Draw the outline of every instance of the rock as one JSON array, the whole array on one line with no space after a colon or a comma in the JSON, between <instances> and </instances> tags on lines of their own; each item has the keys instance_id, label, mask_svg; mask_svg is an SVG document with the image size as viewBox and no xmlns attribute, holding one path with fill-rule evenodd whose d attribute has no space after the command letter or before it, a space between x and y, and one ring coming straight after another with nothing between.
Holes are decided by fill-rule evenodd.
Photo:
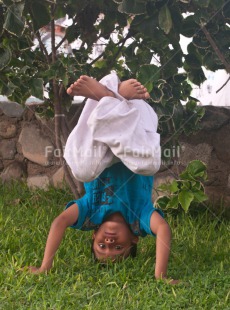
<instances>
[{"instance_id":1,"label":"rock","mask_svg":"<svg viewBox=\"0 0 230 310\"><path fill-rule=\"evenodd\" d=\"M20 135L18 140L22 147L22 152L24 156L25 157L31 161L40 165L44 166L48 166L52 165L53 157L54 147L49 137L43 135L43 134L40 129L36 124L32 123L27 123L23 128Z\"/></svg>"},{"instance_id":2,"label":"rock","mask_svg":"<svg viewBox=\"0 0 230 310\"><path fill-rule=\"evenodd\" d=\"M7 182L11 180L18 180L22 179L26 177L26 169L24 164L23 166L23 163L16 161L14 161L14 162L8 165L5 169L0 176L3 182Z\"/></svg>"},{"instance_id":3,"label":"rock","mask_svg":"<svg viewBox=\"0 0 230 310\"><path fill-rule=\"evenodd\" d=\"M228 164L229 164L230 160L230 124L228 124L228 125L221 128L216 134L214 139L213 140L213 144L218 158L222 161Z\"/></svg>"},{"instance_id":4,"label":"rock","mask_svg":"<svg viewBox=\"0 0 230 310\"><path fill-rule=\"evenodd\" d=\"M42 100L33 96L31 96L25 101L25 105L30 107L33 106L37 106L42 105L44 104L44 100Z\"/></svg>"},{"instance_id":5,"label":"rock","mask_svg":"<svg viewBox=\"0 0 230 310\"><path fill-rule=\"evenodd\" d=\"M0 101L0 108L5 115L9 117L12 117L21 118L23 114L24 110L24 108L19 104L15 102L7 101Z\"/></svg>"},{"instance_id":6,"label":"rock","mask_svg":"<svg viewBox=\"0 0 230 310\"><path fill-rule=\"evenodd\" d=\"M152 195L152 199L154 202L157 198L157 197L162 195L165 194L156 189L164 183L171 183L175 178L172 173L171 174L168 170L167 172L157 173L157 174L154 178L154 186Z\"/></svg>"},{"instance_id":7,"label":"rock","mask_svg":"<svg viewBox=\"0 0 230 310\"><path fill-rule=\"evenodd\" d=\"M8 123L10 122L5 121L1 121L0 126L0 136L3 138L7 138L5 139L11 138L16 136L17 130L16 126L13 124Z\"/></svg>"},{"instance_id":8,"label":"rock","mask_svg":"<svg viewBox=\"0 0 230 310\"><path fill-rule=\"evenodd\" d=\"M30 108L26 107L23 114L23 120L29 122L35 119L35 112L33 107Z\"/></svg>"},{"instance_id":9,"label":"rock","mask_svg":"<svg viewBox=\"0 0 230 310\"><path fill-rule=\"evenodd\" d=\"M16 143L17 153L22 154L23 154L22 151L22 147L20 143L18 142Z\"/></svg>"},{"instance_id":10,"label":"rock","mask_svg":"<svg viewBox=\"0 0 230 310\"><path fill-rule=\"evenodd\" d=\"M4 166L2 160L0 160L0 170L1 172L4 168Z\"/></svg>"},{"instance_id":11,"label":"rock","mask_svg":"<svg viewBox=\"0 0 230 310\"><path fill-rule=\"evenodd\" d=\"M208 165L209 162L211 157L211 153L213 149L213 147L206 143L202 143L195 145L183 142L181 142L181 150L179 158L178 158L181 165L186 166L187 166L188 163L193 160L200 160L204 162L204 163Z\"/></svg>"},{"instance_id":12,"label":"rock","mask_svg":"<svg viewBox=\"0 0 230 310\"><path fill-rule=\"evenodd\" d=\"M217 155L213 152L210 162L210 163L207 168L208 179L205 183L206 187L211 186L218 188L226 186L228 181L228 177L230 170L228 166L223 162L217 158Z\"/></svg>"},{"instance_id":13,"label":"rock","mask_svg":"<svg viewBox=\"0 0 230 310\"><path fill-rule=\"evenodd\" d=\"M16 152L16 142L13 140L2 140L0 144L0 155L2 158L3 159L14 159Z\"/></svg>"},{"instance_id":14,"label":"rock","mask_svg":"<svg viewBox=\"0 0 230 310\"><path fill-rule=\"evenodd\" d=\"M64 168L62 167L58 169L54 174L51 179L51 184L56 188L62 188L64 183L65 183L65 179Z\"/></svg>"},{"instance_id":15,"label":"rock","mask_svg":"<svg viewBox=\"0 0 230 310\"><path fill-rule=\"evenodd\" d=\"M216 130L220 128L224 125L228 123L230 119L230 110L223 107L219 107L217 108L213 106L205 106L205 114L201 122L201 129L208 130Z\"/></svg>"},{"instance_id":16,"label":"rock","mask_svg":"<svg viewBox=\"0 0 230 310\"><path fill-rule=\"evenodd\" d=\"M230 190L227 194L225 187L217 187L210 186L205 188L205 192L208 197L208 201L217 207L224 206L229 207L230 201Z\"/></svg>"},{"instance_id":17,"label":"rock","mask_svg":"<svg viewBox=\"0 0 230 310\"><path fill-rule=\"evenodd\" d=\"M29 188L33 189L40 188L46 190L47 190L50 184L48 176L44 175L34 175L36 176L31 176L27 178L27 184Z\"/></svg>"}]
</instances>

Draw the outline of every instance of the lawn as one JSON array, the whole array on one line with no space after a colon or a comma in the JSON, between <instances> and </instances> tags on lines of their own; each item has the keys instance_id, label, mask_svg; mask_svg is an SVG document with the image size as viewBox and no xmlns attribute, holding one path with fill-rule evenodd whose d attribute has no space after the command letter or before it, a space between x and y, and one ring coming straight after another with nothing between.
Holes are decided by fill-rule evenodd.
<instances>
[{"instance_id":1,"label":"lawn","mask_svg":"<svg viewBox=\"0 0 230 310\"><path fill-rule=\"evenodd\" d=\"M218 309L222 310L230 309L230 261L229 222L226 216L220 212L215 213L207 207L196 207L189 214L179 213L167 213L166 218L172 228L173 238L172 251L168 272L171 277L184 280L180 285L173 286L154 279L155 247L155 239L149 236L139 241L137 258L103 267L93 262L90 252L91 233L76 231L68 229L54 262L54 267L48 274L34 275L22 270L22 266L40 265L48 232L52 220L63 210L65 203L72 199L72 195L68 191L51 189L46 192L40 190L32 192L25 186L21 184L15 184L10 188L0 185L0 227L1 231L0 248L0 309L6 310L11 309L51 309L91 309L95 310L114 309L139 309L143 310L152 309Z\"/></svg>"}]
</instances>

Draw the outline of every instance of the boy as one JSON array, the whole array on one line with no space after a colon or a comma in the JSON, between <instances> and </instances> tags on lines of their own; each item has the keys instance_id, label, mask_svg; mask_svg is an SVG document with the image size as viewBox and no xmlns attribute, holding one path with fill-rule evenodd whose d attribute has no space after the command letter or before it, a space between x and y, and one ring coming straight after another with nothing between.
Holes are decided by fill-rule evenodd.
<instances>
[{"instance_id":1,"label":"boy","mask_svg":"<svg viewBox=\"0 0 230 310\"><path fill-rule=\"evenodd\" d=\"M86 193L82 198L67 204L66 209L53 221L49 234L41 267L30 267L31 273L39 273L47 271L51 268L54 256L64 235L66 228L70 226L77 229L86 230L94 230L92 248L95 258L100 261L105 261L109 258L114 261L125 258L132 254L138 241L138 236L144 236L148 234L157 235L156 246L156 256L155 275L156 279L167 277L167 267L170 250L171 231L168 225L159 211L152 207L151 194L153 183L153 174L158 170L160 163L159 136L156 132L157 124L157 117L151 108L142 100L149 97L147 90L137 81L133 79L120 83L116 75L112 74L98 82L87 76L81 76L66 92L72 96L79 95L89 98L77 126L73 131L68 139L65 150L65 158L76 178L84 182ZM171 279L170 284L178 282Z\"/></svg>"}]
</instances>

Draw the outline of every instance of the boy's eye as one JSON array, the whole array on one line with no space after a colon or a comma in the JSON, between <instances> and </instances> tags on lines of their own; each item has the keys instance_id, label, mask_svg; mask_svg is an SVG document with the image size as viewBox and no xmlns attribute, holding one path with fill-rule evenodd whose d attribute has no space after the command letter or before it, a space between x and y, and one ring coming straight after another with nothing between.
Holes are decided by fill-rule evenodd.
<instances>
[{"instance_id":1,"label":"boy's eye","mask_svg":"<svg viewBox=\"0 0 230 310\"><path fill-rule=\"evenodd\" d=\"M123 246L117 245L116 244L115 249L119 250L123 248L121 247Z\"/></svg>"},{"instance_id":2,"label":"boy's eye","mask_svg":"<svg viewBox=\"0 0 230 310\"><path fill-rule=\"evenodd\" d=\"M104 249L105 248L105 244L98 244L100 248Z\"/></svg>"}]
</instances>

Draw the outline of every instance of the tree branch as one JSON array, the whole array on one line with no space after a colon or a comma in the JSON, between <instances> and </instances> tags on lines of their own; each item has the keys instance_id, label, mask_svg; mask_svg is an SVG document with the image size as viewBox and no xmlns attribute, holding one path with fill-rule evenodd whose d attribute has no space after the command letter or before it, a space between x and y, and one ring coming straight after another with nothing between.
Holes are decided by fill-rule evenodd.
<instances>
[{"instance_id":1,"label":"tree branch","mask_svg":"<svg viewBox=\"0 0 230 310\"><path fill-rule=\"evenodd\" d=\"M77 123L83 109L86 101L87 99L85 98L81 104L79 106L73 117L71 119L69 123L71 131L74 127L74 125L75 127Z\"/></svg>"},{"instance_id":2,"label":"tree branch","mask_svg":"<svg viewBox=\"0 0 230 310\"><path fill-rule=\"evenodd\" d=\"M230 78L230 75L227 80L216 92L217 93L222 90L224 86L227 86L225 85L229 82Z\"/></svg>"},{"instance_id":3,"label":"tree branch","mask_svg":"<svg viewBox=\"0 0 230 310\"><path fill-rule=\"evenodd\" d=\"M84 189L83 184L80 184L80 182L76 181L76 185L73 178L71 174L65 161L64 162L64 169L66 180L70 187L76 199L79 199L81 195L82 197L84 193Z\"/></svg>"},{"instance_id":4,"label":"tree branch","mask_svg":"<svg viewBox=\"0 0 230 310\"><path fill-rule=\"evenodd\" d=\"M66 39L66 35L64 35L64 36L61 40L56 46L56 48L55 46L56 52L60 46L64 43Z\"/></svg>"},{"instance_id":5,"label":"tree branch","mask_svg":"<svg viewBox=\"0 0 230 310\"><path fill-rule=\"evenodd\" d=\"M55 26L54 13L56 9L56 5L55 4L51 6L51 15L52 19L50 25L51 23L51 42L52 58L52 62L53 64L56 60L56 55L55 38Z\"/></svg>"},{"instance_id":6,"label":"tree branch","mask_svg":"<svg viewBox=\"0 0 230 310\"><path fill-rule=\"evenodd\" d=\"M50 63L49 55L47 50L44 44L43 44L39 30L36 33L32 28L32 27L29 22L28 25L30 29L31 32L35 34L35 36L37 39L39 43L39 46L41 50L45 56L46 59L48 64ZM29 8L29 13L31 17L32 21L33 19L33 13L30 7Z\"/></svg>"},{"instance_id":7,"label":"tree branch","mask_svg":"<svg viewBox=\"0 0 230 310\"><path fill-rule=\"evenodd\" d=\"M227 72L230 73L230 65L226 60L224 56L213 39L205 26L206 25L201 25L201 28L210 44L221 61L225 67Z\"/></svg>"},{"instance_id":8,"label":"tree branch","mask_svg":"<svg viewBox=\"0 0 230 310\"><path fill-rule=\"evenodd\" d=\"M59 47L63 44L66 39L67 35L65 34L64 36L58 44L57 44L56 49L57 51ZM77 19L77 14L73 19L73 24L75 24Z\"/></svg>"},{"instance_id":9,"label":"tree branch","mask_svg":"<svg viewBox=\"0 0 230 310\"><path fill-rule=\"evenodd\" d=\"M35 32L35 35L39 43L40 48L41 50L44 54L46 58L48 65L50 62L50 61L47 49L46 48L41 39L41 36L39 30L38 30L36 34Z\"/></svg>"}]
</instances>

